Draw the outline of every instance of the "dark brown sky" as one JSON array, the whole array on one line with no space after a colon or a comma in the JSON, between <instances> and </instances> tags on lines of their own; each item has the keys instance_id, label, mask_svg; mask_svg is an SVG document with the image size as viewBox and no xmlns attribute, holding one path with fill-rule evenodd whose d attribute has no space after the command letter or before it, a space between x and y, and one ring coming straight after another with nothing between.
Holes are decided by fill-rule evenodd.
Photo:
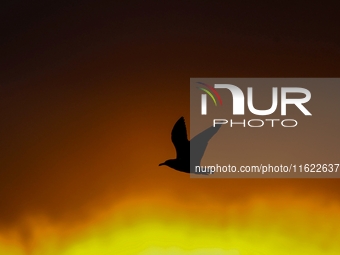
<instances>
[{"instance_id":1,"label":"dark brown sky","mask_svg":"<svg viewBox=\"0 0 340 255\"><path fill-rule=\"evenodd\" d=\"M330 5L310 3L306 4L238 3L227 3L223 1L193 1L185 3L154 3L150 1L115 3L82 1L76 4L69 1L37 2L14 1L2 5L0 9L0 116L1 120L0 133L0 228L18 227L25 215L42 214L55 221L75 221L88 217L87 204L94 204L101 208L121 200L128 194L150 193L175 187L174 194L188 185L197 185L215 195L221 193L226 185L233 191L240 185L260 185L259 194L265 193L268 187L311 187L336 197L339 193L338 180L291 180L259 181L238 180L237 185L229 180L216 180L214 184L200 181L193 183L174 172L156 166L174 152L169 139L169 133L174 122L181 116L189 117L189 77L339 77L340 40L338 30L339 9ZM247 190L243 190L237 198L247 195Z\"/></svg>"},{"instance_id":2,"label":"dark brown sky","mask_svg":"<svg viewBox=\"0 0 340 255\"><path fill-rule=\"evenodd\" d=\"M0 52L1 56L1 68L5 81L18 79L24 75L40 72L57 68L65 68L65 63L85 58L89 62L88 56L97 57L104 56L108 53L115 54L123 51L122 46L131 43L142 46L143 42L147 44L153 43L158 44L171 43L162 51L178 51L171 42L175 40L184 48L183 42L193 46L200 43L214 43L218 41L222 44L234 39L236 35L244 37L249 36L275 42L279 44L286 41L315 43L319 42L329 48L338 47L340 40L338 31L338 7L321 3L296 3L292 5L287 3L273 3L269 1L261 3L227 3L223 1L196 1L181 3L172 1L167 3L156 3L152 1L142 1L106 2L84 1L76 4L71 1L32 1L28 3L24 1L13 1L2 5L0 18L1 44ZM154 48L145 46L141 49L150 55ZM210 47L196 54L203 54L208 51ZM118 64L125 60L119 59ZM242 38L247 41L252 38ZM131 57L129 53L125 58Z\"/></svg>"}]
</instances>

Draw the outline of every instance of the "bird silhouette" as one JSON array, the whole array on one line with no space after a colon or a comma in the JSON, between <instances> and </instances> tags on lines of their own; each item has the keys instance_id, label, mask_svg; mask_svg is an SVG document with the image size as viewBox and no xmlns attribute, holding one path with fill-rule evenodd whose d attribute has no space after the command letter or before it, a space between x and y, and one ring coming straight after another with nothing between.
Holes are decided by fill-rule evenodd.
<instances>
[{"instance_id":1,"label":"bird silhouette","mask_svg":"<svg viewBox=\"0 0 340 255\"><path fill-rule=\"evenodd\" d=\"M179 171L187 173L204 174L208 174L210 173L196 172L195 170L195 166L200 166L200 162L203 156L209 141L216 133L220 129L221 125L212 126L197 135L189 141L187 137L187 132L184 117L181 117L175 124L172 130L171 135L171 139L175 147L176 151L176 159L170 159L158 165L160 166L164 165Z\"/></svg>"}]
</instances>

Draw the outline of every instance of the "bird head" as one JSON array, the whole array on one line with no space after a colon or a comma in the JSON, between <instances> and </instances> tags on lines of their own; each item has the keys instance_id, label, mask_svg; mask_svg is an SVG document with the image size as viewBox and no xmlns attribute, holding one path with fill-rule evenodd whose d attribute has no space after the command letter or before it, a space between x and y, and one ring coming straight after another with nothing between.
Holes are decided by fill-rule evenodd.
<instances>
[{"instance_id":1,"label":"bird head","mask_svg":"<svg viewBox=\"0 0 340 255\"><path fill-rule=\"evenodd\" d=\"M173 161L171 158L170 160L166 160L165 162L159 164L159 166L163 166L163 165L171 167L173 165Z\"/></svg>"},{"instance_id":2,"label":"bird head","mask_svg":"<svg viewBox=\"0 0 340 255\"><path fill-rule=\"evenodd\" d=\"M167 165L167 164L166 160L165 162L159 164L159 166Z\"/></svg>"}]
</instances>

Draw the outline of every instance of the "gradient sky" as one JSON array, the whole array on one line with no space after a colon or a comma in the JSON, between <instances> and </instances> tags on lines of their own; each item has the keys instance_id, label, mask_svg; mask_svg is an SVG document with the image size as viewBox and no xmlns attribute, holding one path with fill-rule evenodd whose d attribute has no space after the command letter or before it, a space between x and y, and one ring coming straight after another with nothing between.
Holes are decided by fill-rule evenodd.
<instances>
[{"instance_id":1,"label":"gradient sky","mask_svg":"<svg viewBox=\"0 0 340 255\"><path fill-rule=\"evenodd\" d=\"M181 115L185 117L189 129L189 77L339 77L339 37L336 24L338 9L333 6L294 4L228 4L217 1L213 5L207 1L191 4L142 2L107 3L84 1L80 4L59 1L47 3L14 1L0 7L1 54L0 99L0 254L50 255L155 254L267 254L339 254L340 222L340 192L339 179L271 179L265 180L241 179L190 179L188 175L165 168L157 167L159 163L176 155L169 138L172 126Z\"/></svg>"}]
</instances>

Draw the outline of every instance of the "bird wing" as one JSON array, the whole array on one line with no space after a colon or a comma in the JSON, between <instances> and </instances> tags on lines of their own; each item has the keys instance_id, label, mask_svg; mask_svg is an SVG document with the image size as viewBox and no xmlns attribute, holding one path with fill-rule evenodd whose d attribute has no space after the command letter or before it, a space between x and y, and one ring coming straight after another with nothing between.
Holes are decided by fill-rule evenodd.
<instances>
[{"instance_id":1,"label":"bird wing","mask_svg":"<svg viewBox=\"0 0 340 255\"><path fill-rule=\"evenodd\" d=\"M175 147L177 155L177 158L184 158L189 157L190 149L189 142L187 136L187 132L184 117L181 117L175 124L172 130L171 135L171 139Z\"/></svg>"},{"instance_id":2,"label":"bird wing","mask_svg":"<svg viewBox=\"0 0 340 255\"><path fill-rule=\"evenodd\" d=\"M218 131L220 129L221 125L217 125L214 127L212 126L203 131L191 139L190 144L190 157L192 164L197 165L199 165L207 147L210 140Z\"/></svg>"}]
</instances>

